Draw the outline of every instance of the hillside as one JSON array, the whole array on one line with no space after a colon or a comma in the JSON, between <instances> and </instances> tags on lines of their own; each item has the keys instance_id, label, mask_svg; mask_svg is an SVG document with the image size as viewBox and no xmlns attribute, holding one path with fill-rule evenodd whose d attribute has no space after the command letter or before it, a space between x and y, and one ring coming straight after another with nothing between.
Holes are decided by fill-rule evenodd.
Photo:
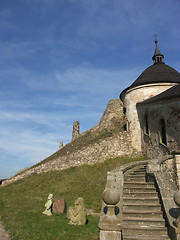
<instances>
[{"instance_id":1,"label":"hillside","mask_svg":"<svg viewBox=\"0 0 180 240\"><path fill-rule=\"evenodd\" d=\"M25 170L20 172L15 176L8 180L4 181L2 185L5 185L12 182L23 178L33 174L37 174L54 170L61 170L66 169L73 166L79 166L85 164L93 164L97 162L103 162L109 158L113 158L127 156L140 156L140 154L133 149L131 143L131 138L130 133L124 130L123 106L120 99L114 99L110 100L104 113L101 119L97 125L90 129L78 135L73 141L69 143L49 157L45 159L39 163Z\"/></svg>"},{"instance_id":2,"label":"hillside","mask_svg":"<svg viewBox=\"0 0 180 240\"><path fill-rule=\"evenodd\" d=\"M99 239L99 231L98 226L99 218L97 217L88 216L88 223L85 227L79 226L71 226L67 224L67 220L65 214L48 217L41 214L44 210L44 204L46 203L48 194L51 193L56 197L64 197L67 202L67 206L73 205L76 198L79 197L84 197L86 208L93 209L99 213L101 209L102 199L101 195L105 187L107 171L109 171L121 165L129 162L144 159L131 158L125 157L127 158L120 158L110 159L102 163L97 163L93 165L85 165L77 167L72 167L66 170L54 171L33 175L8 185L0 189L0 211L1 219L6 229L10 231L13 238L13 240L50 240L85 240L83 239L91 240L95 240Z\"/></svg>"}]
</instances>

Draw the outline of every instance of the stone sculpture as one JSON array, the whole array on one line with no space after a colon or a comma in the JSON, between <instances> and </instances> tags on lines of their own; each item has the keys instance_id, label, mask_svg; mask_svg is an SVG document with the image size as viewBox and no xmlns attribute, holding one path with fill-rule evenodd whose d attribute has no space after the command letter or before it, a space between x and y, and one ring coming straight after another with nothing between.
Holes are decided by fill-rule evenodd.
<instances>
[{"instance_id":1,"label":"stone sculpture","mask_svg":"<svg viewBox=\"0 0 180 240\"><path fill-rule=\"evenodd\" d=\"M45 205L46 208L44 212L42 213L48 216L51 216L52 214L52 210L53 198L53 194L49 194L48 199L48 200Z\"/></svg>"},{"instance_id":2,"label":"stone sculpture","mask_svg":"<svg viewBox=\"0 0 180 240\"><path fill-rule=\"evenodd\" d=\"M54 199L52 207L52 212L55 214L60 214L65 212L66 210L66 199L64 198L58 197Z\"/></svg>"},{"instance_id":3,"label":"stone sculpture","mask_svg":"<svg viewBox=\"0 0 180 240\"><path fill-rule=\"evenodd\" d=\"M85 225L86 223L86 211L84 201L84 199L80 197L78 198L77 198L74 204L76 205L74 207L70 206L67 212L67 218L70 220L68 224L73 225Z\"/></svg>"}]
</instances>

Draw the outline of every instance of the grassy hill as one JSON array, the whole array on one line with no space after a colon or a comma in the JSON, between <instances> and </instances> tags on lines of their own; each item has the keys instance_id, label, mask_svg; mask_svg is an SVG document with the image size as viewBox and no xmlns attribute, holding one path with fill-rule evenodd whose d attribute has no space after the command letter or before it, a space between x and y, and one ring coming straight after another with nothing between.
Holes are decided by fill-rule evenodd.
<instances>
[{"instance_id":1,"label":"grassy hill","mask_svg":"<svg viewBox=\"0 0 180 240\"><path fill-rule=\"evenodd\" d=\"M120 165L133 161L144 160L143 158L116 158L114 159L109 159L103 163L99 163L92 165L85 165L78 167L74 167L61 171L54 171L31 176L6 186L7 187L0 188L0 210L1 220L5 226L6 230L10 231L13 240L73 240L85 240L83 239L91 240L95 240L99 239L99 231L98 226L99 218L90 216L88 218L88 224L85 226L73 226L67 225L68 221L65 214L48 217L41 214L44 210L44 204L46 203L48 194L51 193L56 197L64 197L67 202L67 206L73 205L76 198L79 197L83 197L87 208L91 208L100 213L102 200L101 196L105 186L107 171L109 171Z\"/></svg>"},{"instance_id":2,"label":"grassy hill","mask_svg":"<svg viewBox=\"0 0 180 240\"><path fill-rule=\"evenodd\" d=\"M105 128L96 129L95 131L89 130L88 130L79 136L79 137L65 145L64 147L53 154L42 161L33 166L33 167L38 166L45 163L55 159L56 158L61 157L67 154L69 154L78 150L82 149L82 148L93 144L94 143L98 142L98 141L115 135L123 131L123 127L121 123L120 125L119 119L118 121L113 120L116 122L114 124L114 121L111 127Z\"/></svg>"}]
</instances>

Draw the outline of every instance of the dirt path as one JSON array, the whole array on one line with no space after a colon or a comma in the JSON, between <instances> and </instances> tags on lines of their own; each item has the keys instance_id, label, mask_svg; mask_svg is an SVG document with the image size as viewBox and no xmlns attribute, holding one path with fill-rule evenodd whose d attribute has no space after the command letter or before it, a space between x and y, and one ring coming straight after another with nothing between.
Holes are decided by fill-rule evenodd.
<instances>
[{"instance_id":1,"label":"dirt path","mask_svg":"<svg viewBox=\"0 0 180 240\"><path fill-rule=\"evenodd\" d=\"M7 232L6 233L3 227L1 221L0 223L0 240L10 240L10 238Z\"/></svg>"}]
</instances>

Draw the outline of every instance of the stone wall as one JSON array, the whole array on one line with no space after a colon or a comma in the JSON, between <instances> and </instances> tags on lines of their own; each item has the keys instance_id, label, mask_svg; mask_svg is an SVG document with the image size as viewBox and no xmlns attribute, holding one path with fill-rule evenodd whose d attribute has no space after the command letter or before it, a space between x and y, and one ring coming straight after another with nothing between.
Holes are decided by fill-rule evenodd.
<instances>
[{"instance_id":1,"label":"stone wall","mask_svg":"<svg viewBox=\"0 0 180 240\"><path fill-rule=\"evenodd\" d=\"M111 129L119 127L120 125L123 126L124 119L123 114L123 104L121 100L119 99L111 99L108 103L106 109L103 114L100 120L97 125L96 125L90 129L84 132L79 135L80 136L84 135L88 131L92 132L103 129Z\"/></svg>"},{"instance_id":2,"label":"stone wall","mask_svg":"<svg viewBox=\"0 0 180 240\"><path fill-rule=\"evenodd\" d=\"M37 174L54 170L61 170L66 169L73 166L79 166L85 164L93 164L97 162L102 162L106 160L106 159L125 156L139 156L140 154L131 147L131 140L130 135L126 132L120 132L114 136L99 140L99 141L91 145L85 147L70 154L57 158L45 163L27 170L23 173L14 177L3 182L2 185L5 185L12 182L23 178L33 174Z\"/></svg>"},{"instance_id":3,"label":"stone wall","mask_svg":"<svg viewBox=\"0 0 180 240\"><path fill-rule=\"evenodd\" d=\"M178 99L171 101L167 101L169 100L154 103L144 104L138 106L138 111L141 128L142 146L142 152L150 158L157 158L155 157L166 155L170 153L179 151L180 147L180 103ZM167 141L167 145L161 142L160 131L160 122L162 118L165 123L165 133ZM149 134L146 134L144 130L145 125L144 118L145 115L147 115L148 126L149 130Z\"/></svg>"},{"instance_id":4,"label":"stone wall","mask_svg":"<svg viewBox=\"0 0 180 240\"><path fill-rule=\"evenodd\" d=\"M126 109L126 116L128 121L129 131L131 132L132 140L132 146L138 150L139 151L141 151L141 130L139 122L139 117L137 111L136 104L154 96L166 90L175 84L171 83L159 83L157 84L151 84L143 85L132 88L131 88L125 92L122 96L122 100Z\"/></svg>"}]
</instances>

